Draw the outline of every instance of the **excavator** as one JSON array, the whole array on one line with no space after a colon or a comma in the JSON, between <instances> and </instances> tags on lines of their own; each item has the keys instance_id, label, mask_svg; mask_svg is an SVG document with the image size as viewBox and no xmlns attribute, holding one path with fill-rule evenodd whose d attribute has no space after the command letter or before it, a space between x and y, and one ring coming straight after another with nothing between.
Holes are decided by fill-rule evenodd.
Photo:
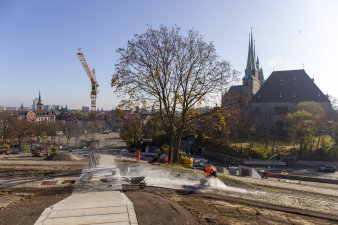
<instances>
[{"instance_id":1,"label":"excavator","mask_svg":"<svg viewBox=\"0 0 338 225\"><path fill-rule=\"evenodd\" d=\"M193 167L193 157L188 157L186 153L180 150L179 153L179 161L180 165L184 167L191 168ZM154 162L155 161L159 162L161 158L161 155L165 153L166 154L168 155L169 153L170 146L166 145L162 145L158 154L156 158L154 158Z\"/></svg>"}]
</instances>

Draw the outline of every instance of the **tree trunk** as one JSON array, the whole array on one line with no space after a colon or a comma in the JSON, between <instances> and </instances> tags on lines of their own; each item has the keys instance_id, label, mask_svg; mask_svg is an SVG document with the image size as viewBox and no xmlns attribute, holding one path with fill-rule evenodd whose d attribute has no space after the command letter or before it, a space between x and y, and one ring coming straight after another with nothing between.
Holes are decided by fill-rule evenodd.
<instances>
[{"instance_id":1,"label":"tree trunk","mask_svg":"<svg viewBox=\"0 0 338 225\"><path fill-rule=\"evenodd\" d=\"M168 155L168 160L171 164L172 166L173 162L173 157L174 159L173 154L174 138L172 133L170 133L170 145Z\"/></svg>"},{"instance_id":2,"label":"tree trunk","mask_svg":"<svg viewBox=\"0 0 338 225\"><path fill-rule=\"evenodd\" d=\"M20 153L21 151L21 138L18 138L19 150Z\"/></svg>"},{"instance_id":3,"label":"tree trunk","mask_svg":"<svg viewBox=\"0 0 338 225\"><path fill-rule=\"evenodd\" d=\"M321 136L319 136L318 139L316 147L316 151L318 151L320 140Z\"/></svg>"},{"instance_id":4,"label":"tree trunk","mask_svg":"<svg viewBox=\"0 0 338 225\"><path fill-rule=\"evenodd\" d=\"M181 132L178 132L176 135L174 142L174 160L173 158L174 163L178 164L180 163L179 160L179 154L180 144L182 136Z\"/></svg>"}]
</instances>

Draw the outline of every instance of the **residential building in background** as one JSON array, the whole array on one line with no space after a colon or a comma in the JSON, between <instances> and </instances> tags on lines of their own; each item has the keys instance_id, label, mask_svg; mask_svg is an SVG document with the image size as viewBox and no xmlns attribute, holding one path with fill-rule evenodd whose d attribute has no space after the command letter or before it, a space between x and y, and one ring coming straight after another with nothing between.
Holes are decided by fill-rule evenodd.
<instances>
[{"instance_id":1,"label":"residential building in background","mask_svg":"<svg viewBox=\"0 0 338 225\"><path fill-rule=\"evenodd\" d=\"M35 111L37 108L36 107L38 100L38 98L34 98L36 99L33 99L33 103L32 104L31 109Z\"/></svg>"}]
</instances>

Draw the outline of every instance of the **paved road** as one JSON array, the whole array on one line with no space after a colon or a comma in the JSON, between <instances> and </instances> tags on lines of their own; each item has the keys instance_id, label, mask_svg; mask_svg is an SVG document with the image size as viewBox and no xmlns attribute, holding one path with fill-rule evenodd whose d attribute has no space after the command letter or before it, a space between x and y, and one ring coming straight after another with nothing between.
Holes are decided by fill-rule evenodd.
<instances>
[{"instance_id":1,"label":"paved road","mask_svg":"<svg viewBox=\"0 0 338 225\"><path fill-rule=\"evenodd\" d=\"M95 224L130 225L138 225L137 220L133 205L121 190L121 184L118 179L114 179L119 176L119 171L114 164L114 160L112 156L106 155L101 155L100 164L97 168L90 170L84 170L76 187L72 195L56 204L45 209L34 225L58 225ZM109 179L113 181L113 184L107 183L100 181L103 178ZM116 175L112 177L112 171L115 171Z\"/></svg>"}]
</instances>

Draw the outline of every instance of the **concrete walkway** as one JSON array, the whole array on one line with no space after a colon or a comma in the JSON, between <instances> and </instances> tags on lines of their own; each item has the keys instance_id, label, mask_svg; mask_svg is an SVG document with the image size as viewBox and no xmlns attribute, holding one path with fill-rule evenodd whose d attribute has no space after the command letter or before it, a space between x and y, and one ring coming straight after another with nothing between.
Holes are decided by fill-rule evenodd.
<instances>
[{"instance_id":1,"label":"concrete walkway","mask_svg":"<svg viewBox=\"0 0 338 225\"><path fill-rule=\"evenodd\" d=\"M137 225L137 219L132 202L129 200L121 190L121 183L119 179L119 171L114 164L114 160L112 156L106 155L101 155L100 164L97 168L90 170L84 170L78 182L72 195L65 199L45 209L34 225L63 225L78 224L85 225L89 224L122 225ZM99 181L103 178L105 178L112 181L112 184ZM112 177L112 171L116 174Z\"/></svg>"}]
</instances>

